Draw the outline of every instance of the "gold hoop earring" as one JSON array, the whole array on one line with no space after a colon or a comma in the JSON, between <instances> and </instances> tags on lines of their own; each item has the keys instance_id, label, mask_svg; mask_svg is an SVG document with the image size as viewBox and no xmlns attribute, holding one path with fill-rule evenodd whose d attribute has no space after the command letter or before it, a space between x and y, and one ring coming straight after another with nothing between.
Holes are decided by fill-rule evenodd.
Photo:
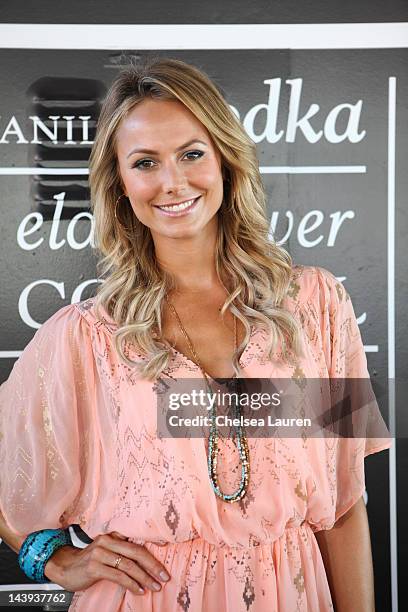
<instances>
[{"instance_id":1,"label":"gold hoop earring","mask_svg":"<svg viewBox=\"0 0 408 612\"><path fill-rule=\"evenodd\" d=\"M117 221L125 230L127 229L126 226L124 226L120 220L117 215L117 208L118 204L122 197L127 197L123 192L117 199L115 205L114 211L114 215Z\"/></svg>"}]
</instances>

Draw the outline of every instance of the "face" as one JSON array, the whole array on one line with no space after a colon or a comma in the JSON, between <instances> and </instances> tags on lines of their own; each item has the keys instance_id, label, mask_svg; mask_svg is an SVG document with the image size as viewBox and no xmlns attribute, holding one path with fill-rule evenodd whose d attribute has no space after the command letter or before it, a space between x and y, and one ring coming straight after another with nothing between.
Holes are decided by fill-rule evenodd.
<instances>
[{"instance_id":1,"label":"face","mask_svg":"<svg viewBox=\"0 0 408 612\"><path fill-rule=\"evenodd\" d=\"M117 130L116 146L119 168L125 193L137 218L150 229L155 241L161 237L176 238L190 238L202 233L215 231L217 226L217 212L221 205L223 196L223 180L221 168L221 156L215 148L205 127L180 101L146 99L131 110Z\"/></svg>"}]
</instances>

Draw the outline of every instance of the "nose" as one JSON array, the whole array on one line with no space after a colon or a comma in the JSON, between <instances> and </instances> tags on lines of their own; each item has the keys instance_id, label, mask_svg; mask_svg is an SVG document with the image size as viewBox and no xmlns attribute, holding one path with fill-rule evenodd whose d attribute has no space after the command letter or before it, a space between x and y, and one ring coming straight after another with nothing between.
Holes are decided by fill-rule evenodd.
<instances>
[{"instance_id":1,"label":"nose","mask_svg":"<svg viewBox=\"0 0 408 612\"><path fill-rule=\"evenodd\" d=\"M163 192L168 193L179 193L185 188L187 184L187 180L185 175L184 170L177 161L172 160L162 166L162 188Z\"/></svg>"}]
</instances>

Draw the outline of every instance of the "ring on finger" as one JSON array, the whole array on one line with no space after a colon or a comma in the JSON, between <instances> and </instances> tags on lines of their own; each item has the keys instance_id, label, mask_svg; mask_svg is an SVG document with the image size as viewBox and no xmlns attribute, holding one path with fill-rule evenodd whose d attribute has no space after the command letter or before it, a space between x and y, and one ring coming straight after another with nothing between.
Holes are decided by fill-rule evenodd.
<instances>
[{"instance_id":1,"label":"ring on finger","mask_svg":"<svg viewBox=\"0 0 408 612\"><path fill-rule=\"evenodd\" d=\"M114 568L117 569L123 557L122 556L118 556L120 557L117 557L116 562L115 560Z\"/></svg>"}]
</instances>

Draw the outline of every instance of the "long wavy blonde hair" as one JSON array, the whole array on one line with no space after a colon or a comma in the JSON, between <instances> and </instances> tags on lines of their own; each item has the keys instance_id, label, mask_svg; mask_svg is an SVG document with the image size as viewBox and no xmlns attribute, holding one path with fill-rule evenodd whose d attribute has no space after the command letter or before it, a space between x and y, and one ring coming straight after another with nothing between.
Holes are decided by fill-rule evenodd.
<instances>
[{"instance_id":1,"label":"long wavy blonde hair","mask_svg":"<svg viewBox=\"0 0 408 612\"><path fill-rule=\"evenodd\" d=\"M259 170L255 146L218 89L208 76L194 66L175 59L153 58L140 67L132 65L121 72L112 85L102 107L90 160L91 206L94 214L95 245L102 255L99 266L102 283L97 292L95 306L98 317L103 315L101 308L117 323L114 339L116 350L123 361L136 370L136 375L154 381L168 365L171 358L171 345L162 338L162 307L165 296L174 286L174 280L158 266L150 229L139 221L130 206L121 208L119 221L115 216L115 203L123 191L116 153L116 136L118 127L129 111L147 97L177 100L183 103L205 127L221 155L224 184L223 202L218 212L218 228L215 259L218 278L228 291L221 313L228 309L240 319L246 330L245 338L233 356L233 368L237 377L242 375L238 358L249 340L252 323L264 330L268 339L266 354L271 360L279 343L282 357L303 354L298 321L280 305L288 290L292 272L292 259L287 251L270 240L266 209L265 194ZM131 360L128 346L134 346L142 352L142 359Z\"/></svg>"}]
</instances>

